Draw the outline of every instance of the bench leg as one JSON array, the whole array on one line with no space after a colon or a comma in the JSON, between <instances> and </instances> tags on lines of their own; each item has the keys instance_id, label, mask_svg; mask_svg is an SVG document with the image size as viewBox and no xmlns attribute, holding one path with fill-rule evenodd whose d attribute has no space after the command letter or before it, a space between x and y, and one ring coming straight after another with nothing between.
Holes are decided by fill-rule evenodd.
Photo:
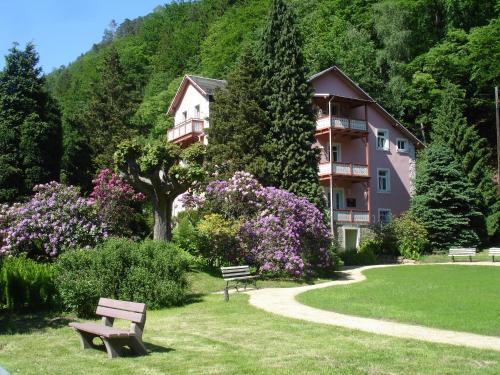
<instances>
[{"instance_id":1,"label":"bench leg","mask_svg":"<svg viewBox=\"0 0 500 375\"><path fill-rule=\"evenodd\" d=\"M469 256L469 261L472 262L472 258L473 257Z\"/></svg>"},{"instance_id":2,"label":"bench leg","mask_svg":"<svg viewBox=\"0 0 500 375\"><path fill-rule=\"evenodd\" d=\"M109 359L111 359L119 357L120 353L120 347L115 343L114 343L108 339L103 337L101 337L101 338L105 345Z\"/></svg>"},{"instance_id":3,"label":"bench leg","mask_svg":"<svg viewBox=\"0 0 500 375\"><path fill-rule=\"evenodd\" d=\"M452 261L455 262L455 259L453 255L452 257Z\"/></svg>"},{"instance_id":4,"label":"bench leg","mask_svg":"<svg viewBox=\"0 0 500 375\"><path fill-rule=\"evenodd\" d=\"M93 339L98 336L96 336L96 335L80 331L77 331L80 337L81 349L85 349L94 348L95 346L93 343Z\"/></svg>"},{"instance_id":5,"label":"bench leg","mask_svg":"<svg viewBox=\"0 0 500 375\"><path fill-rule=\"evenodd\" d=\"M227 285L224 289L224 298L226 302L229 301L229 293Z\"/></svg>"},{"instance_id":6,"label":"bench leg","mask_svg":"<svg viewBox=\"0 0 500 375\"><path fill-rule=\"evenodd\" d=\"M258 289L257 285L257 281L255 278L253 281L255 289Z\"/></svg>"},{"instance_id":7,"label":"bench leg","mask_svg":"<svg viewBox=\"0 0 500 375\"><path fill-rule=\"evenodd\" d=\"M142 340L136 337L131 337L129 344L130 347L136 354L141 355L146 355L148 354L147 350L142 341Z\"/></svg>"},{"instance_id":8,"label":"bench leg","mask_svg":"<svg viewBox=\"0 0 500 375\"><path fill-rule=\"evenodd\" d=\"M495 262L495 256L493 254L492 259L492 261Z\"/></svg>"}]
</instances>

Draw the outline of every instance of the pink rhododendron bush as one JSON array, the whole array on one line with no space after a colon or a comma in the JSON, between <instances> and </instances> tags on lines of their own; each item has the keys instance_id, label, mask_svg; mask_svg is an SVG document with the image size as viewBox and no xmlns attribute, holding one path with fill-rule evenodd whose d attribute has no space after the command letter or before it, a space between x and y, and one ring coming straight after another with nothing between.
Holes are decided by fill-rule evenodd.
<instances>
[{"instance_id":1,"label":"pink rhododendron bush","mask_svg":"<svg viewBox=\"0 0 500 375\"><path fill-rule=\"evenodd\" d=\"M331 268L333 260L329 249L331 241L329 231L324 222L322 213L310 202L287 191L271 187L263 187L249 173L237 172L229 181L213 181L207 187L203 199L186 199L186 202L195 201L202 204L202 212L213 221L213 213L240 225L236 235L235 247L227 250L225 260L233 265L238 260L256 266L261 273L299 277L306 276L315 270ZM203 218L200 223L203 227Z\"/></svg>"},{"instance_id":2,"label":"pink rhododendron bush","mask_svg":"<svg viewBox=\"0 0 500 375\"><path fill-rule=\"evenodd\" d=\"M0 210L0 255L16 255L23 252L33 257L55 257L62 251L69 248L94 246L108 235L106 226L98 215L97 207L89 200L81 197L78 188L64 185L56 182L34 186L35 195L26 203L16 203L9 207L4 205Z\"/></svg>"}]
</instances>

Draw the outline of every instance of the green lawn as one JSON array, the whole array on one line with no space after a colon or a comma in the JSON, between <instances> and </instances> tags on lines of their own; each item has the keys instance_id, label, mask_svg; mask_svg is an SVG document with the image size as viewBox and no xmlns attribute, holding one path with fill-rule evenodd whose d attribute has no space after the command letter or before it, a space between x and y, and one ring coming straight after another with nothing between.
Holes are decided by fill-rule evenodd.
<instances>
[{"instance_id":1,"label":"green lawn","mask_svg":"<svg viewBox=\"0 0 500 375\"><path fill-rule=\"evenodd\" d=\"M316 290L301 294L297 297L300 302L319 308L349 314L417 324L432 327L465 331L488 335L500 336L500 268L485 266L418 265L414 266L371 269L364 271L367 280L359 283Z\"/></svg>"},{"instance_id":2,"label":"green lawn","mask_svg":"<svg viewBox=\"0 0 500 375\"><path fill-rule=\"evenodd\" d=\"M374 335L366 333L279 317L249 306L247 296L243 294L233 295L228 303L224 302L222 295L207 294L220 289L220 278L201 273L194 273L190 275L193 285L193 297L190 304L180 307L148 312L144 339L152 354L145 357L127 357L109 361L104 352L95 350L80 351L78 336L67 325L69 318L46 314L31 316L0 316L0 364L13 374L198 374L385 374L389 373L424 374L444 373L449 374L500 374L500 353ZM289 286L295 283L265 281L272 286Z\"/></svg>"}]
</instances>

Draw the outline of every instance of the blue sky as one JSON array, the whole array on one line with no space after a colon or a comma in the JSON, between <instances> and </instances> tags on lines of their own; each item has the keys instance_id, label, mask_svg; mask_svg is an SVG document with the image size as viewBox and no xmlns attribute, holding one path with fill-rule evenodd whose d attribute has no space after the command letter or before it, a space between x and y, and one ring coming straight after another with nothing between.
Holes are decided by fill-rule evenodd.
<instances>
[{"instance_id":1,"label":"blue sky","mask_svg":"<svg viewBox=\"0 0 500 375\"><path fill-rule=\"evenodd\" d=\"M28 41L33 41L40 56L40 63L45 73L50 73L52 69L70 63L83 53L90 49L93 44L100 41L104 30L113 18L119 24L126 18L132 19L150 13L156 6L169 2L167 0L23 0L0 0L1 7L0 18L0 69L4 67L5 61L4 57L7 53L13 42L18 42L22 48Z\"/></svg>"}]
</instances>

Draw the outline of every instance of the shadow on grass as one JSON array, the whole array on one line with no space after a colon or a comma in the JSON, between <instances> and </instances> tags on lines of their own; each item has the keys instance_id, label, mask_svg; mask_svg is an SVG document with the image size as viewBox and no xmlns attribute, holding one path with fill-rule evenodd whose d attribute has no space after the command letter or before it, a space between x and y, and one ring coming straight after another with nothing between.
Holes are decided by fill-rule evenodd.
<instances>
[{"instance_id":1,"label":"shadow on grass","mask_svg":"<svg viewBox=\"0 0 500 375\"><path fill-rule=\"evenodd\" d=\"M58 314L53 312L25 313L17 313L6 311L0 311L0 335L25 334L50 328L55 329L67 326L73 319L59 316Z\"/></svg>"}]
</instances>

